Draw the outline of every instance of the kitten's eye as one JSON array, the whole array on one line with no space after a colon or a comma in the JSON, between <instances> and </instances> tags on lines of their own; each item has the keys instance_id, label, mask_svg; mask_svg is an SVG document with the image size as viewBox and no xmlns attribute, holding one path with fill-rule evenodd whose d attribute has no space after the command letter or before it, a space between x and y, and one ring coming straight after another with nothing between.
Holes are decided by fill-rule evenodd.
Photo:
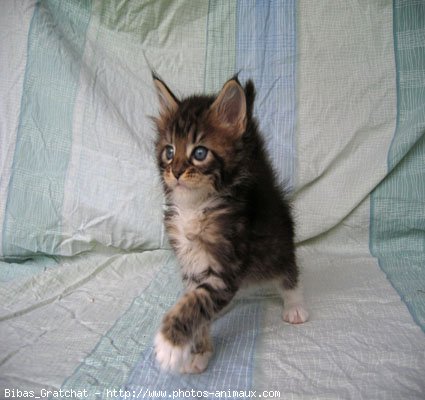
<instances>
[{"instance_id":1,"label":"kitten's eye","mask_svg":"<svg viewBox=\"0 0 425 400\"><path fill-rule=\"evenodd\" d=\"M193 152L193 157L198 161L204 161L208 153L208 149L202 146L199 146L195 148Z\"/></svg>"},{"instance_id":2,"label":"kitten's eye","mask_svg":"<svg viewBox=\"0 0 425 400\"><path fill-rule=\"evenodd\" d=\"M165 155L168 161L172 160L174 157L174 149L171 145L167 145L165 148Z\"/></svg>"}]
</instances>

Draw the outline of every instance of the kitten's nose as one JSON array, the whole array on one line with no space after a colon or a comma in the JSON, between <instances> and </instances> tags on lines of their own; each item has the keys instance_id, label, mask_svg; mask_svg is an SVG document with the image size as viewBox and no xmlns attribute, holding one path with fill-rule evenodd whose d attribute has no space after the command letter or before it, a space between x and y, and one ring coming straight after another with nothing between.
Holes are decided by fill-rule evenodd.
<instances>
[{"instance_id":1,"label":"kitten's nose","mask_svg":"<svg viewBox=\"0 0 425 400\"><path fill-rule=\"evenodd\" d=\"M186 168L184 167L186 166L182 166L179 168L175 168L177 169L173 168L172 170L173 174L177 180L178 180L180 176L184 173Z\"/></svg>"}]
</instances>

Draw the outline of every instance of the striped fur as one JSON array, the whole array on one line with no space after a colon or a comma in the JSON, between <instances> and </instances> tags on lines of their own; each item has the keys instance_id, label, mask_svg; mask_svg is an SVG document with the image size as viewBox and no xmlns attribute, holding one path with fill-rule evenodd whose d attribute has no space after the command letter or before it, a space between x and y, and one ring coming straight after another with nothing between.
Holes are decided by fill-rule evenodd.
<instances>
[{"instance_id":1,"label":"striped fur","mask_svg":"<svg viewBox=\"0 0 425 400\"><path fill-rule=\"evenodd\" d=\"M166 314L155 342L157 357L162 367L189 373L202 372L207 366L212 350L208 327L215 317L232 299L242 283L274 280L285 293L286 307L282 316L287 322L302 323L309 317L302 305L302 293L298 285L298 274L293 241L293 224L289 207L281 190L277 185L252 113L254 87L250 80L243 89L236 78L227 82L218 96L195 96L179 101L161 80L154 78L162 108L156 121L158 136L156 147L158 162L168 206L164 219L170 242L180 262L182 278L186 286L186 292L173 308Z\"/></svg>"}]
</instances>

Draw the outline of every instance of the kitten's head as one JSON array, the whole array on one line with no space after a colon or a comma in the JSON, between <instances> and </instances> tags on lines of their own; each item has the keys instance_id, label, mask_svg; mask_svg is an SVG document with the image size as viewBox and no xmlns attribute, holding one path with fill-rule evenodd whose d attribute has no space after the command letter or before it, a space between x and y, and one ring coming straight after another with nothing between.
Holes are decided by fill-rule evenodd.
<instances>
[{"instance_id":1,"label":"kitten's head","mask_svg":"<svg viewBox=\"0 0 425 400\"><path fill-rule=\"evenodd\" d=\"M162 81L154 76L154 83L158 93L160 108L159 116L154 119L157 127L158 137L156 144L158 164L163 181L166 193L205 197L218 192L229 183L242 158L242 139L246 130L250 112L250 104L247 105L246 91L253 92L252 83L249 86L252 90L243 89L236 78L229 80L223 87L217 96L194 96L179 100Z\"/></svg>"}]
</instances>

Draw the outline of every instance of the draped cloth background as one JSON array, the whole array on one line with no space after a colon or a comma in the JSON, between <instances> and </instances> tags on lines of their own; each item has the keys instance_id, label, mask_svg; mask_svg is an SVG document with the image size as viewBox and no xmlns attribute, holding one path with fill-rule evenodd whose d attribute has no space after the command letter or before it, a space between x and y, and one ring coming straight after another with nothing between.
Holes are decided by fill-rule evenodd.
<instances>
[{"instance_id":1,"label":"draped cloth background","mask_svg":"<svg viewBox=\"0 0 425 400\"><path fill-rule=\"evenodd\" d=\"M423 398L425 361L425 15L425 3L413 0L344 1L194 1L4 0L0 20L0 288L0 388L86 390L90 399L107 398L107 390L123 389L136 393L147 390L178 390L199 390L212 399L214 390L280 391L280 398ZM311 321L301 326L289 326L280 320L281 302L273 291L262 289L241 294L226 315L214 323L213 333L216 352L206 373L198 376L178 376L160 372L152 354L152 339L164 312L174 303L181 289L176 262L168 245L162 225L163 200L153 154L154 131L149 116L156 113L157 105L149 68L153 67L177 95L218 91L224 82L238 71L241 82L253 78L257 91L255 111L279 180L290 190L297 227L297 245Z\"/></svg>"}]
</instances>

